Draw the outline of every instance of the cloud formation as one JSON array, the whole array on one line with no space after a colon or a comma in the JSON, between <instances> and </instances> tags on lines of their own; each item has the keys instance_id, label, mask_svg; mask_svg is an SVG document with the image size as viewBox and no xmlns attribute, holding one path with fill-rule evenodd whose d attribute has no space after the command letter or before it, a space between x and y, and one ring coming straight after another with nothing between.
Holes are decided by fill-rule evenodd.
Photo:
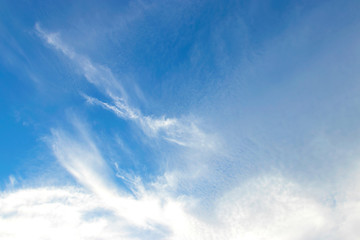
<instances>
[{"instance_id":1,"label":"cloud formation","mask_svg":"<svg viewBox=\"0 0 360 240\"><path fill-rule=\"evenodd\" d=\"M137 199L116 195L113 203L95 193L89 192L84 189L71 187L22 189L11 192L2 192L0 199L0 239L59 239L117 239L171 239L175 240L186 239L268 239L285 240L296 239L300 240L311 239L355 239L358 235L360 204L358 200L353 198L340 201L333 207L318 201L310 196L300 187L278 176L264 176L249 181L238 186L218 200L209 217L204 218L193 212L190 202L185 198L179 197L175 199L156 196L156 192L144 192Z\"/></svg>"}]
</instances>

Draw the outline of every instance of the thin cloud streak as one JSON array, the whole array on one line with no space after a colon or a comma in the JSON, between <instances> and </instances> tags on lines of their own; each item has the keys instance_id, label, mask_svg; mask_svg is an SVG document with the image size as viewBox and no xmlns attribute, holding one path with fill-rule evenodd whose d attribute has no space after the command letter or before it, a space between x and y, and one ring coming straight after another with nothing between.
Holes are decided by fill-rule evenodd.
<instances>
[{"instance_id":1,"label":"thin cloud streak","mask_svg":"<svg viewBox=\"0 0 360 240\"><path fill-rule=\"evenodd\" d=\"M44 31L41 27L39 23L35 23L35 29L37 33L45 42L53 47L62 53L76 64L76 66L80 69L82 73L88 81L110 96L121 96L121 98L126 99L127 97L126 93L122 85L118 82L109 69L103 66L94 64L90 60L83 56L78 54L61 41L60 34L58 33L48 33Z\"/></svg>"},{"instance_id":2,"label":"thin cloud streak","mask_svg":"<svg viewBox=\"0 0 360 240\"><path fill-rule=\"evenodd\" d=\"M164 117L158 118L154 118L150 116L145 116L137 109L129 105L126 92L120 83L114 76L110 69L103 66L94 64L87 58L76 53L68 47L62 42L58 33L47 33L41 28L39 22L35 26L37 33L50 45L61 52L79 66L83 74L87 80L105 93L113 102L113 104L106 103L82 93L86 101L90 104L98 105L105 109L113 112L122 119L134 121L142 130L147 136L152 138L162 136L163 139L181 146L199 148L212 149L219 145L214 137L204 133L195 123L189 120L181 120L174 118L168 118Z\"/></svg>"}]
</instances>

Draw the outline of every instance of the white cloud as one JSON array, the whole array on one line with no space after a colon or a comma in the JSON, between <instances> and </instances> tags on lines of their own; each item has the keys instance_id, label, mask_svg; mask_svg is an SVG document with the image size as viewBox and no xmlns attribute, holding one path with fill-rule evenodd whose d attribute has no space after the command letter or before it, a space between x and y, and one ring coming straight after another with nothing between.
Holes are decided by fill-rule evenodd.
<instances>
[{"instance_id":1,"label":"white cloud","mask_svg":"<svg viewBox=\"0 0 360 240\"><path fill-rule=\"evenodd\" d=\"M205 216L198 215L196 208L201 202L194 204L194 200L181 196L174 198L160 196L150 190L146 190L140 198L126 198L118 194L112 204L102 197L83 189L71 187L32 188L0 193L0 239L78 239L197 239L240 239L249 240L274 239L278 240L333 239L355 239L359 234L359 223L360 203L359 199L348 199L333 207L327 205L314 199L298 186L278 176L262 176L241 184L221 197ZM138 219L143 219L140 225Z\"/></svg>"},{"instance_id":2,"label":"white cloud","mask_svg":"<svg viewBox=\"0 0 360 240\"><path fill-rule=\"evenodd\" d=\"M121 225L115 224L115 227L109 210L104 207L97 197L82 190L68 187L61 188L43 188L23 189L12 192L5 192L0 195L0 239L14 240L21 239L35 239L39 240L44 239L100 239L96 236L100 236L103 239L126 239L126 232L119 231Z\"/></svg>"}]
</instances>

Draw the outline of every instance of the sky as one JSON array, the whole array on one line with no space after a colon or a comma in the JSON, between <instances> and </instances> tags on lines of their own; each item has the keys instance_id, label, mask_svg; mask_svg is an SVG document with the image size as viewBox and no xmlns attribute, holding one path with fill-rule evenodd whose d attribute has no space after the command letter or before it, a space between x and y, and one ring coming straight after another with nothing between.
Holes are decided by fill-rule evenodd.
<instances>
[{"instance_id":1,"label":"sky","mask_svg":"<svg viewBox=\"0 0 360 240\"><path fill-rule=\"evenodd\" d=\"M360 234L360 21L360 2L355 0L301 1L274 0L262 1L171 0L95 1L22 0L16 1L0 0L0 240L34 239L39 240L57 239L96 240L106 239L143 240L225 239L230 240L331 240L356 239Z\"/></svg>"}]
</instances>

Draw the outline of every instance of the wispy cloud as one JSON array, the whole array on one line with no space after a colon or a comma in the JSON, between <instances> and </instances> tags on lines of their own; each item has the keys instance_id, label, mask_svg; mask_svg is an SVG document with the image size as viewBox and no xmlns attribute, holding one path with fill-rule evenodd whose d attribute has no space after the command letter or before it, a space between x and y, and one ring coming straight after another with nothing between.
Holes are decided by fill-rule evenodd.
<instances>
[{"instance_id":1,"label":"wispy cloud","mask_svg":"<svg viewBox=\"0 0 360 240\"><path fill-rule=\"evenodd\" d=\"M172 222L177 221L177 212L182 212L183 203L171 198L163 192L152 192L147 190L143 185L140 177L124 172L117 168L117 174L132 191L131 195L115 186L114 178L108 177L112 175L106 162L102 157L98 149L95 144L91 139L91 133L87 129L85 125L75 119L73 123L75 131L71 134L65 132L60 130L52 130L52 136L47 139L52 148L57 159L64 167L71 174L89 191L101 201L104 208L111 210L112 214L122 221L126 229L137 228L136 232L149 231L155 233L164 234L171 230L168 225L169 221Z\"/></svg>"},{"instance_id":2,"label":"wispy cloud","mask_svg":"<svg viewBox=\"0 0 360 240\"><path fill-rule=\"evenodd\" d=\"M166 172L164 176L172 176L172 184L166 183L167 186L172 186L173 191L184 179L193 179L201 177L208 178L206 173L207 168L202 166L204 161L208 161L209 153L215 153L220 154L222 146L220 140L214 135L206 133L199 127L198 122L195 118L186 117L176 118L169 118L165 116L157 117L144 115L140 110L130 105L128 99L123 97L126 93L122 87L120 92L113 91L108 83L116 82L114 86L122 86L119 82L108 68L92 63L89 59L76 53L64 44L60 39L59 34L49 33L46 32L36 23L36 29L39 35L50 45L61 52L71 60L79 67L82 73L89 82L93 84L101 91L105 94L105 97L110 99L112 103L108 103L82 93L88 104L96 105L114 113L118 117L136 124L146 137L152 140L163 140L193 151L187 154L186 158L180 160L184 163L181 171L174 169L170 172ZM67 162L64 167L75 176L87 174L92 169L87 169L82 166L68 166ZM71 137L64 135L62 131L58 130L53 130L54 142L71 142ZM56 149L55 146L54 151L61 162L66 149ZM88 153L92 156L96 156L100 157L98 152L94 150L94 153ZM79 174L79 169L87 170ZM98 169L101 171L102 167L93 169L94 172ZM83 142L88 142L86 136ZM74 146L77 144L68 144L68 146ZM57 144L60 146L66 146L66 144ZM88 166L88 163L84 163L83 166ZM159 178L168 179L165 177L159 177ZM98 79L97 75L102 75ZM191 163L188 167L186 163ZM104 173L96 173L100 175Z\"/></svg>"},{"instance_id":3,"label":"wispy cloud","mask_svg":"<svg viewBox=\"0 0 360 240\"><path fill-rule=\"evenodd\" d=\"M62 53L67 57L74 63L89 82L93 84L101 90L111 96L119 96L124 99L128 98L127 97L122 85L115 78L110 70L106 67L92 63L89 59L79 54L78 54L65 44L62 41L59 33L48 33L44 31L41 27L39 23L35 24L35 28L40 37L47 43Z\"/></svg>"},{"instance_id":4,"label":"wispy cloud","mask_svg":"<svg viewBox=\"0 0 360 240\"><path fill-rule=\"evenodd\" d=\"M60 34L56 33L48 33L43 30L37 22L35 28L39 35L50 45L61 52L76 64L81 70L84 77L102 91L112 100L113 104L110 104L84 94L83 95L88 103L100 106L105 109L114 112L117 116L126 120L134 121L143 131L149 137L161 137L166 140L182 146L211 149L220 144L215 142L215 138L205 133L197 126L195 122L188 119L182 120L182 119L162 117L156 118L149 116L143 115L141 111L131 106L128 102L128 98L126 92L119 81L115 78L111 70L103 66L93 63L87 58L78 54L63 43L60 38Z\"/></svg>"}]
</instances>

